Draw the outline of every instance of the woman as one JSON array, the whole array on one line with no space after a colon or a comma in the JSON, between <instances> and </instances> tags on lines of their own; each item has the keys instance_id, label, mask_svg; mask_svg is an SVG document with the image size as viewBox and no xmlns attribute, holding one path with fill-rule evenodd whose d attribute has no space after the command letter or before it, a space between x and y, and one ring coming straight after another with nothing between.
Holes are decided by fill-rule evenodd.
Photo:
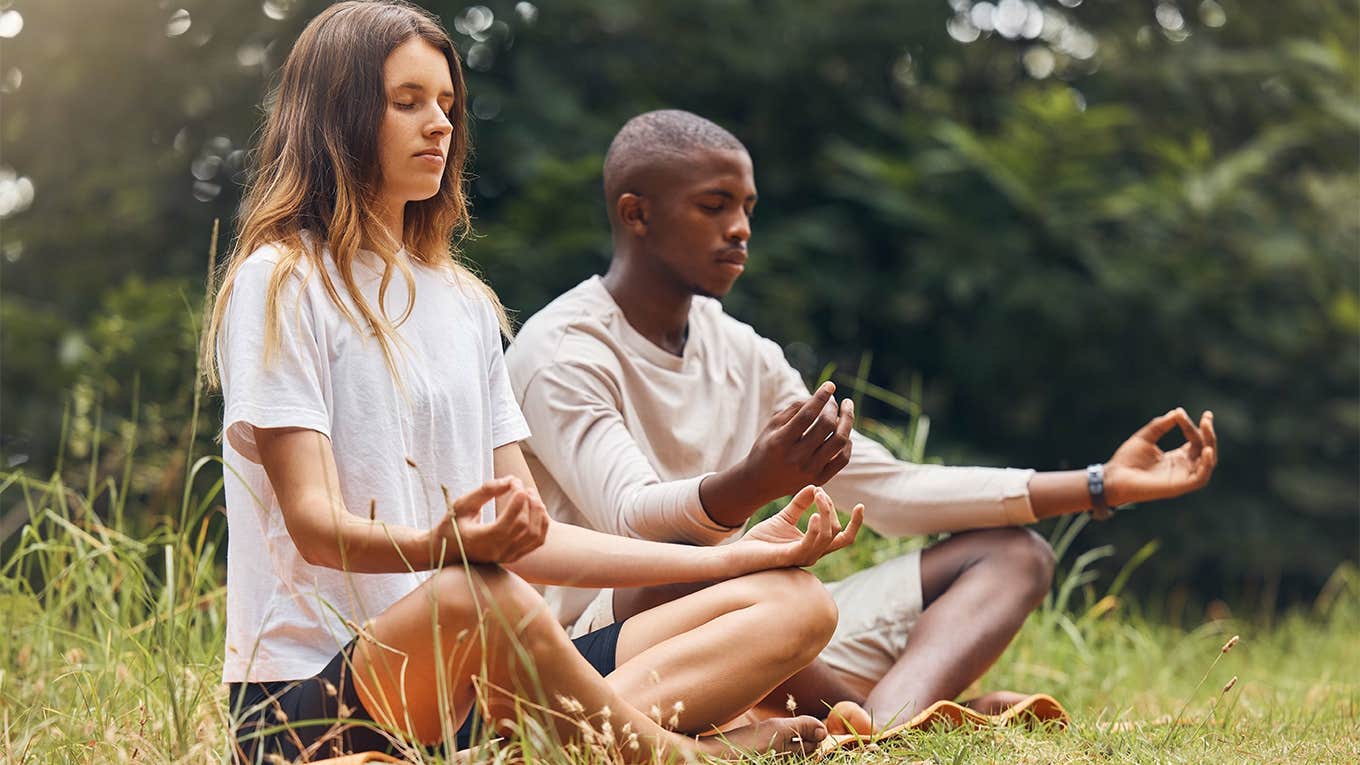
<instances>
[{"instance_id":1,"label":"woman","mask_svg":"<svg viewBox=\"0 0 1360 765\"><path fill-rule=\"evenodd\" d=\"M657 752L714 753L802 749L826 735L821 722L809 717L776 720L698 741L671 731L702 732L741 713L816 655L834 630L835 609L816 580L796 569L853 540L863 508L842 531L826 494L807 486L784 511L724 548L695 548L623 539L549 521L516 442L528 433L509 390L499 342L507 320L494 293L452 258L449 241L469 224L461 176L467 149L465 85L451 40L425 12L396 1L338 3L309 23L284 64L244 197L237 245L224 270L204 344L209 380L222 386L229 528L226 681L231 687L239 758L251 760L420 744L465 747L475 724L536 717L565 742L615 746L627 760L648 760ZM529 583L624 587L711 580L726 581L571 642ZM815 500L817 508L804 535L795 524Z\"/></svg>"}]
</instances>

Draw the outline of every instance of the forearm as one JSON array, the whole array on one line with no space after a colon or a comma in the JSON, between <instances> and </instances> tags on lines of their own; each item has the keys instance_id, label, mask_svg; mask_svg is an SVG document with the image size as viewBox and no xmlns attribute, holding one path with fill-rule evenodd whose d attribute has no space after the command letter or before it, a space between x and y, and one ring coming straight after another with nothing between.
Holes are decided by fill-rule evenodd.
<instances>
[{"instance_id":1,"label":"forearm","mask_svg":"<svg viewBox=\"0 0 1360 765\"><path fill-rule=\"evenodd\" d=\"M304 559L315 565L358 573L389 573L426 570L463 560L458 549L447 549L448 545L426 530L388 524L358 517L338 506L332 510L328 519L289 525L289 532ZM315 513L313 519L324 517L322 513Z\"/></svg>"},{"instance_id":2,"label":"forearm","mask_svg":"<svg viewBox=\"0 0 1360 765\"><path fill-rule=\"evenodd\" d=\"M1034 473L1029 483L1029 493L1030 503L1037 520L1089 510L1092 506L1088 490L1085 470L1070 470Z\"/></svg>"},{"instance_id":3,"label":"forearm","mask_svg":"<svg viewBox=\"0 0 1360 765\"><path fill-rule=\"evenodd\" d=\"M690 546L654 542L605 534L569 524L554 522L550 525L544 545L507 567L528 581L538 584L551 584L580 587L614 587L623 588L725 579L745 573L734 551L727 547Z\"/></svg>"},{"instance_id":4,"label":"forearm","mask_svg":"<svg viewBox=\"0 0 1360 765\"><path fill-rule=\"evenodd\" d=\"M705 513L716 524L730 528L742 527L758 509L782 496L763 487L754 477L749 475L744 463L713 474L701 481L699 488L699 498Z\"/></svg>"}]
</instances>

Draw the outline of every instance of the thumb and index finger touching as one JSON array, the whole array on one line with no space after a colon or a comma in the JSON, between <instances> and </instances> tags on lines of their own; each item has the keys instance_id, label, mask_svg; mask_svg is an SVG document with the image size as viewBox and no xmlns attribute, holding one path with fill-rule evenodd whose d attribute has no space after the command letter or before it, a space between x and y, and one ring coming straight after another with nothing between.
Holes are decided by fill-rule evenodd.
<instances>
[{"instance_id":1,"label":"thumb and index finger touching","mask_svg":"<svg viewBox=\"0 0 1360 765\"><path fill-rule=\"evenodd\" d=\"M1178 428L1187 441L1197 450L1206 444L1205 434L1212 434L1212 412L1206 412L1200 426L1196 426L1183 407L1178 407L1153 419L1137 431L1136 437L1155 444L1174 428Z\"/></svg>"},{"instance_id":2,"label":"thumb and index finger touching","mask_svg":"<svg viewBox=\"0 0 1360 765\"><path fill-rule=\"evenodd\" d=\"M512 491L522 487L522 483L515 476L505 476L484 483L478 487L454 500L452 506L455 516L466 517L478 513L483 505Z\"/></svg>"}]
</instances>

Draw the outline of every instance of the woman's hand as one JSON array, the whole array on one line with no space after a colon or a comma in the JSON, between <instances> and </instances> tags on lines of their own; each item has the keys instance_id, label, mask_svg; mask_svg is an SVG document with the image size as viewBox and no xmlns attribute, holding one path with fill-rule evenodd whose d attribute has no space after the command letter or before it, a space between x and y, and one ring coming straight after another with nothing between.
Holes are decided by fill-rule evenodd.
<instances>
[{"instance_id":1,"label":"woman's hand","mask_svg":"<svg viewBox=\"0 0 1360 765\"><path fill-rule=\"evenodd\" d=\"M444 564L448 565L464 560L470 563L489 563L504 564L516 561L543 544L549 525L549 515L535 488L526 488L519 478L511 476L493 480L448 503L448 512L435 531L436 543L445 542ZM501 507L494 522L486 525L480 521L481 509L488 501L501 498Z\"/></svg>"},{"instance_id":2,"label":"woman's hand","mask_svg":"<svg viewBox=\"0 0 1360 765\"><path fill-rule=\"evenodd\" d=\"M754 526L738 542L726 547L743 562L745 570L752 571L770 568L810 566L826 554L842 548L852 543L863 521L864 505L856 505L851 514L849 523L843 529L831 498L819 487L809 485L800 490L786 507L774 516ZM815 502L816 512L809 520L806 533L798 529L798 521Z\"/></svg>"}]
</instances>

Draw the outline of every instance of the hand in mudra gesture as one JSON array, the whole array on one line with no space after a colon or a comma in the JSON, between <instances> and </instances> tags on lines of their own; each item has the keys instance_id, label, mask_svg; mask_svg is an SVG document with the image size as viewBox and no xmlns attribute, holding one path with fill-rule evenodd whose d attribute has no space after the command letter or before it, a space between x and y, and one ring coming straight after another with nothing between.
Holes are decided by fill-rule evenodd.
<instances>
[{"instance_id":1,"label":"hand in mudra gesture","mask_svg":"<svg viewBox=\"0 0 1360 765\"><path fill-rule=\"evenodd\" d=\"M768 556L772 562L769 567L796 566L810 566L825 555L845 547L853 542L863 521L864 508L862 504L853 507L848 525L842 525L831 499L821 487L809 485L800 490L780 512L752 527L733 547ZM815 504L816 508L809 519L806 531L799 530L798 522Z\"/></svg>"},{"instance_id":2,"label":"hand in mudra gesture","mask_svg":"<svg viewBox=\"0 0 1360 765\"><path fill-rule=\"evenodd\" d=\"M439 541L446 545L445 563L455 565L465 560L470 563L513 563L542 545L546 537L550 520L544 504L535 489L526 487L517 477L509 476L488 481L465 495L451 500L445 497L448 507L444 518L436 529ZM480 518L482 506L493 499L498 500L499 507L494 521L484 524Z\"/></svg>"},{"instance_id":3,"label":"hand in mudra gesture","mask_svg":"<svg viewBox=\"0 0 1360 765\"><path fill-rule=\"evenodd\" d=\"M1218 459L1218 447L1212 412L1204 411L1197 426L1183 408L1179 407L1152 420L1122 444L1106 464L1106 496L1111 505L1117 505L1170 498L1200 489L1208 483ZM1157 442L1177 426L1187 441L1171 451L1164 451Z\"/></svg>"}]
</instances>

